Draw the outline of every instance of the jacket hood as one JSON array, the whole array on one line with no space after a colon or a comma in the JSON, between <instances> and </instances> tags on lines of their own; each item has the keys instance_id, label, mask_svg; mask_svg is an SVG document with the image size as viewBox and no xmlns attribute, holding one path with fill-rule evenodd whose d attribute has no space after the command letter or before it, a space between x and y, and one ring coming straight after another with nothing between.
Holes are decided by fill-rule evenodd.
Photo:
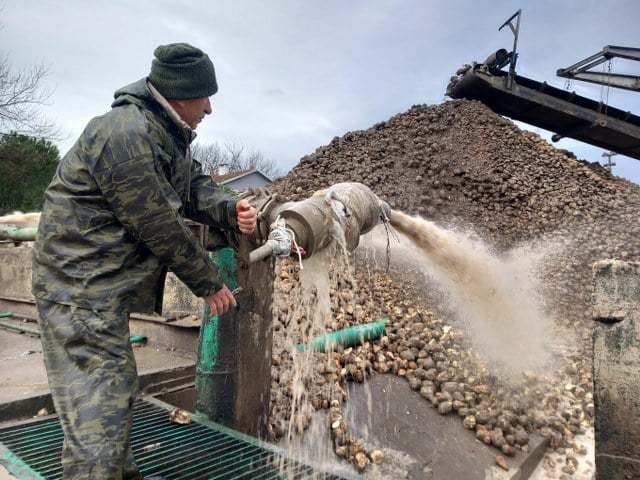
<instances>
[{"instance_id":1,"label":"jacket hood","mask_svg":"<svg viewBox=\"0 0 640 480\"><path fill-rule=\"evenodd\" d=\"M114 92L114 100L111 105L112 108L134 105L145 110L152 112L155 118L175 135L188 144L195 138L195 134L164 99L160 94L152 92L149 85L146 77L135 82L120 88Z\"/></svg>"},{"instance_id":2,"label":"jacket hood","mask_svg":"<svg viewBox=\"0 0 640 480\"><path fill-rule=\"evenodd\" d=\"M111 106L112 108L129 104L144 105L148 108L150 104L158 103L154 99L148 87L146 78L143 78L135 82L120 88L114 92L114 100Z\"/></svg>"}]
</instances>

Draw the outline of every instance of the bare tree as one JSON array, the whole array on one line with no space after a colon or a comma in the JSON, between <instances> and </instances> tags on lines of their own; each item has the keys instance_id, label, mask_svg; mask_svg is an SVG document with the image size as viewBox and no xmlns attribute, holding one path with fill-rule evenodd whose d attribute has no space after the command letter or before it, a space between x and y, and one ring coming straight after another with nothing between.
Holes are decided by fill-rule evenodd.
<instances>
[{"instance_id":1,"label":"bare tree","mask_svg":"<svg viewBox=\"0 0 640 480\"><path fill-rule=\"evenodd\" d=\"M219 166L225 163L223 159L223 154L218 143L204 144L197 142L191 145L191 153L192 157L202 164L203 171L207 174L211 174L216 171Z\"/></svg>"},{"instance_id":2,"label":"bare tree","mask_svg":"<svg viewBox=\"0 0 640 480\"><path fill-rule=\"evenodd\" d=\"M215 172L222 165L228 165L230 171L236 171L256 169L268 177L274 179L281 175L277 165L274 161L267 159L260 151L252 150L247 153L242 145L235 142L228 141L221 147L217 142L210 144L205 144L195 143L192 147L192 155L196 159L203 165L204 172L210 174Z\"/></svg>"},{"instance_id":3,"label":"bare tree","mask_svg":"<svg viewBox=\"0 0 640 480\"><path fill-rule=\"evenodd\" d=\"M0 134L6 134L13 131L17 133L36 137L52 139L59 138L60 134L54 122L46 118L42 112L42 107L47 104L52 92L42 84L49 71L49 67L43 64L36 65L27 70L16 73L11 71L7 55L0 57Z\"/></svg>"}]
</instances>

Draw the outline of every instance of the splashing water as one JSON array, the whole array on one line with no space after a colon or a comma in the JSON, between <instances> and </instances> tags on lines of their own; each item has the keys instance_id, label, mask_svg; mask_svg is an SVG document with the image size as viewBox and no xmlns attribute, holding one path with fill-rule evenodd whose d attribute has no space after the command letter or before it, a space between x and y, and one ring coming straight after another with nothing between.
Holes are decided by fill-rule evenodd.
<instances>
[{"instance_id":1,"label":"splashing water","mask_svg":"<svg viewBox=\"0 0 640 480\"><path fill-rule=\"evenodd\" d=\"M297 349L300 344L308 343L313 338L326 334L330 324L333 330L344 327L340 319L339 306L341 302L337 293L341 291L341 282L355 283L353 268L350 262L345 240L339 225L335 224L329 227L331 241L328 245L305 260L301 270L296 262L287 262L286 277L293 281L287 289L290 304L285 315L279 316L285 326L278 335L283 347L283 358L287 366L280 375L286 386L286 399L280 398L279 402L287 405L288 409L280 420L283 424L284 434L281 443L288 452L288 457L295 458L298 452L305 452L305 460L325 471L354 473L348 462L342 461L332 452L328 416L316 415L316 411L327 412L330 402L337 401L340 405L346 398L346 392L340 384L339 375L340 368L332 352L322 353L309 349ZM283 478L296 478L284 463L279 466Z\"/></svg>"},{"instance_id":2,"label":"splashing water","mask_svg":"<svg viewBox=\"0 0 640 480\"><path fill-rule=\"evenodd\" d=\"M400 264L408 260L429 276L450 299L459 319L469 334L475 350L486 364L502 374L515 380L525 371L542 370L548 363L550 355L545 341L552 335L549 319L543 314L534 275L538 252L520 249L500 258L480 241L453 231L443 229L431 222L392 210L390 225L407 240L399 249L391 245L391 263L399 263L393 256L401 253ZM312 404L322 391L323 398L346 398L338 381L328 381L327 372L337 369L334 357L307 350L299 351L296 346L326 332L328 324L334 329L342 327L336 298L341 290L339 278L349 277L354 286L353 267L343 245L339 242L305 260L304 269L298 270L296 262L291 262L285 276L295 281L286 289L291 305L280 316L284 326L279 334L284 347L286 366L280 375L281 384L287 383L285 403L288 409L281 421L283 434L282 445L291 453L305 451L312 456L313 463L329 471L348 466L328 449L318 447L325 445L329 434L327 420L309 424L311 417L320 420L313 412L327 408ZM377 261L365 251L366 268ZM325 379L318 389L318 366ZM367 410L371 411L371 398L367 393ZM281 465L283 475L289 475L285 467Z\"/></svg>"},{"instance_id":3,"label":"splashing water","mask_svg":"<svg viewBox=\"0 0 640 480\"><path fill-rule=\"evenodd\" d=\"M425 271L449 296L451 305L470 334L475 348L488 364L514 379L526 371L543 371L550 358L548 343L552 335L552 322L544 315L534 275L535 268L534 257L524 250L514 251L509 257L500 258L491 252L489 248L478 240L439 227L432 222L396 211L391 212L390 225L410 240L417 249L413 252L416 261Z\"/></svg>"}]
</instances>

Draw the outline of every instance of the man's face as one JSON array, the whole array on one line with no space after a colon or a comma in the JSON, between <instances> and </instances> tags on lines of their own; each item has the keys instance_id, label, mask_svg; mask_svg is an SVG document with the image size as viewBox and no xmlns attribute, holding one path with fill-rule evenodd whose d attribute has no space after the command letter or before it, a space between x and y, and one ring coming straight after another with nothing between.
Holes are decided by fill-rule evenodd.
<instances>
[{"instance_id":1,"label":"man's face","mask_svg":"<svg viewBox=\"0 0 640 480\"><path fill-rule=\"evenodd\" d=\"M209 97L204 98L184 100L173 100L169 102L180 116L182 120L195 130L197 126L205 116L212 113L211 103Z\"/></svg>"}]
</instances>

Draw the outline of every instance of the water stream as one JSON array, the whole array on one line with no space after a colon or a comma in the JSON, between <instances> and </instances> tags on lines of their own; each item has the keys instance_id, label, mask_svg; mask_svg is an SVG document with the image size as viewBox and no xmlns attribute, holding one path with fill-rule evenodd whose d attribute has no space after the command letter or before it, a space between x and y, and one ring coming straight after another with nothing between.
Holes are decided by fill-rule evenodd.
<instances>
[{"instance_id":1,"label":"water stream","mask_svg":"<svg viewBox=\"0 0 640 480\"><path fill-rule=\"evenodd\" d=\"M516 380L525 371L542 372L549 363L551 351L549 341L553 334L552 321L544 312L544 302L540 295L535 273L540 253L532 249L516 249L503 256L496 255L486 244L470 235L444 229L432 222L418 217L412 217L398 211L392 211L390 225L409 240L415 251L404 249L405 254L412 255L416 264L443 290L476 349L492 367Z\"/></svg>"}]
</instances>

